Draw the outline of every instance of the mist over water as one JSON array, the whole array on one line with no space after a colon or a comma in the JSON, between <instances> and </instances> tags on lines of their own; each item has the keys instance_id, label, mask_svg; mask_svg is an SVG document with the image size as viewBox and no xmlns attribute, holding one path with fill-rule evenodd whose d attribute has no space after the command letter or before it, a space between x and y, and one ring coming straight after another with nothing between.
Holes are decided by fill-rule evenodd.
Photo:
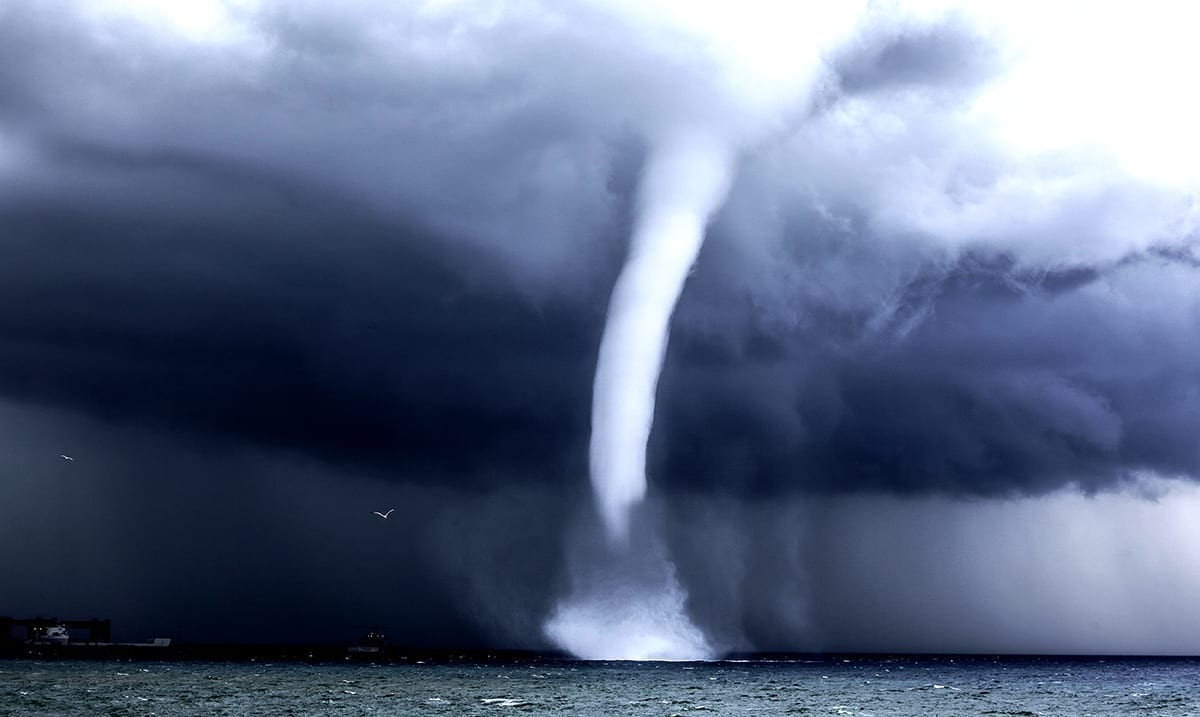
<instances>
[{"instance_id":1,"label":"mist over water","mask_svg":"<svg viewBox=\"0 0 1200 717\"><path fill-rule=\"evenodd\" d=\"M627 518L625 539L617 545L599 532L582 528L576 532L568 549L570 593L557 607L545 624L545 634L554 642L578 657L591 660L706 660L715 655L704 632L691 621L686 610L687 593L680 582L656 523L649 519L648 511L634 509Z\"/></svg>"}]
</instances>

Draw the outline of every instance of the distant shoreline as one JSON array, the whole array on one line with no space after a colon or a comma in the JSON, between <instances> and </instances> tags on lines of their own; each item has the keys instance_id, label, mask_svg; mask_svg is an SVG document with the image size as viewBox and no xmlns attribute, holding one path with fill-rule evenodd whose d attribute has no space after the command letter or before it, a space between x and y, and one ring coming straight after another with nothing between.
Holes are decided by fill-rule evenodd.
<instances>
[{"instance_id":1,"label":"distant shoreline","mask_svg":"<svg viewBox=\"0 0 1200 717\"><path fill-rule=\"evenodd\" d=\"M271 663L352 664L520 664L560 663L603 664L619 661L581 661L562 651L474 649L465 650L389 647L367 654L351 652L346 645L250 644L175 643L165 646L149 644L94 644L46 645L15 643L0 646L0 658L14 660L66 660ZM1016 663L1044 663L1049 664L1157 661L1200 662L1200 656L1180 655L1088 655L1010 654L736 652L735 652L702 663L823 664L854 663L975 664Z\"/></svg>"}]
</instances>

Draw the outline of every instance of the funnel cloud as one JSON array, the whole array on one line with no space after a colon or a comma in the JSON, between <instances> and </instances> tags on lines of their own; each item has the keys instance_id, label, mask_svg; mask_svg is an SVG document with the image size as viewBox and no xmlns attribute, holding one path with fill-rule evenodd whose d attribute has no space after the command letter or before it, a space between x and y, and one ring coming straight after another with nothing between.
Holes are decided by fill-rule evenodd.
<instances>
[{"instance_id":1,"label":"funnel cloud","mask_svg":"<svg viewBox=\"0 0 1200 717\"><path fill-rule=\"evenodd\" d=\"M646 491L645 452L653 418L657 382L667 344L670 319L683 284L699 252L708 219L721 203L731 181L733 159L728 148L712 138L682 135L651 151L639 188L637 214L628 257L615 285L600 346L594 385L590 455L592 481L603 520L611 538L623 542L628 534L629 510L643 499Z\"/></svg>"}]
</instances>

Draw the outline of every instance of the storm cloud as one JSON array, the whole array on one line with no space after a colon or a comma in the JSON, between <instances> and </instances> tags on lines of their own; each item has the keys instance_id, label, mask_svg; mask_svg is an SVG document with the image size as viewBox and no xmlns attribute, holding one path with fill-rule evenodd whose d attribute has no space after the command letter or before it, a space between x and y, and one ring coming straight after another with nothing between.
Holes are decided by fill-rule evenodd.
<instances>
[{"instance_id":1,"label":"storm cloud","mask_svg":"<svg viewBox=\"0 0 1200 717\"><path fill-rule=\"evenodd\" d=\"M1098 15L1144 54L1153 78L1106 57L1102 38L1056 35L1071 19L869 5L847 40L828 56L808 102L780 102L778 89L793 81L790 49L811 39L801 15L773 15L768 2L731 15L622 3L201 3L177 13L130 4L13 1L0 5L0 392L9 426L38 426L10 444L0 474L24 512L71 496L48 434L86 442L97 465L71 514L132 516L191 499L205 516L228 516L223 547L258 534L258 508L227 512L241 494L276 501L296 475L295 500L369 515L373 496L409 501L398 512L418 528L411 552L387 548L403 579L374 593L352 567L310 567L294 556L320 554L320 539L268 540L236 560L201 550L208 598L238 581L270 593L267 564L292 562L302 619L395 611L413 643L541 644L536 625L563 587L562 546L585 507L591 383L609 295L627 248L639 173L665 122L699 115L745 140L727 201L714 218L673 320L648 455L648 479L697 617L725 647L872 647L834 605L861 576L833 569L814 505L833 505L864 526L876 495L883 516L1044 497L1065 511L1073 496L1137 491L1149 480L1200 480L1200 175L1187 120L1200 118L1180 78L1193 54L1157 6L1138 18ZM112 547L94 565L127 561L127 583L149 586L174 555L197 550L203 528L127 527L126 535L92 525ZM67 552L78 535L47 536L22 520L23 548L3 555L20 579L0 592L0 611L84 609L85 594L60 599L11 585L41 581L38 552ZM824 630L735 596L739 585L762 601L796 599L826 624ZM751 554L706 567L697 556L722 531ZM778 68L761 86L737 87L750 62ZM168 580L152 603L188 603L184 587ZM763 581L784 563L799 576L773 593ZM217 612L193 629L232 640L243 624L220 633ZM710 532L684 523L686 505L711 516ZM488 572L498 549L523 570ZM384 608L392 591L412 594L412 609ZM746 516L775 500L780 507L756 528ZM172 448L151 458L140 453L143 440ZM346 601L321 575L365 597ZM763 557L777 544L793 545L787 559ZM901 629L894 644L930 647ZM968 648L989 643L973 633L952 644ZM148 537L164 530L173 538L150 550ZM257 639L284 639L277 624Z\"/></svg>"}]
</instances>

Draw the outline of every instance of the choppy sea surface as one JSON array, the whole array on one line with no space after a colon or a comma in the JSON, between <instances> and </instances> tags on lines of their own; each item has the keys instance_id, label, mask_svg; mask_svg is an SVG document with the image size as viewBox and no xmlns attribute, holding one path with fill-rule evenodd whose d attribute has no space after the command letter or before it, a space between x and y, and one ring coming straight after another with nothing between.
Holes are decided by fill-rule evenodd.
<instances>
[{"instance_id":1,"label":"choppy sea surface","mask_svg":"<svg viewBox=\"0 0 1200 717\"><path fill-rule=\"evenodd\" d=\"M554 662L499 664L461 664L331 665L198 662L123 662L0 660L0 715L657 715L1132 715L1200 715L1200 659L1056 659L918 658L908 657L696 663L606 663Z\"/></svg>"}]
</instances>

